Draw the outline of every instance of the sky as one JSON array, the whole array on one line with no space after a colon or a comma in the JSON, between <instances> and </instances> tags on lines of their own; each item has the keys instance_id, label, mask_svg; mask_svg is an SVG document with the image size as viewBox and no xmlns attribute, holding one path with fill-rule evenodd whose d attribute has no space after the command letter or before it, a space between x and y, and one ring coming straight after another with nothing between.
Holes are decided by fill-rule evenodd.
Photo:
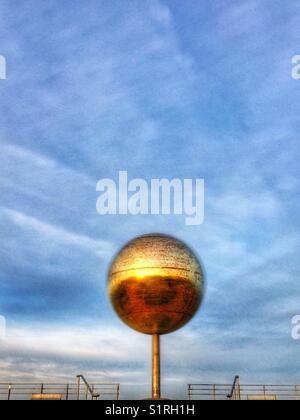
<instances>
[{"instance_id":1,"label":"sky","mask_svg":"<svg viewBox=\"0 0 300 420\"><path fill-rule=\"evenodd\" d=\"M83 2L0 0L0 53L7 61L7 80L0 80L0 314L7 319L6 339L0 341L0 381L73 381L77 373L84 373L90 381L121 382L122 398L142 398L150 393L150 338L130 330L115 316L106 294L106 275L113 255L129 240L138 235L157 232L174 235L188 243L200 257L206 271L206 296L201 310L187 327L162 339L163 392L171 397L185 396L187 383L232 382L235 374L240 374L242 382L266 383L275 382L300 383L299 342L291 338L291 318L300 313L299 262L300 229L299 202L299 176L300 80L292 79L292 57L300 53L299 2L274 0L208 0L204 1L156 0L87 0ZM119 171L128 171L129 178L205 179L205 220L201 226L186 226L181 216L100 216L96 211L96 184L100 178L117 179Z\"/></svg>"}]
</instances>

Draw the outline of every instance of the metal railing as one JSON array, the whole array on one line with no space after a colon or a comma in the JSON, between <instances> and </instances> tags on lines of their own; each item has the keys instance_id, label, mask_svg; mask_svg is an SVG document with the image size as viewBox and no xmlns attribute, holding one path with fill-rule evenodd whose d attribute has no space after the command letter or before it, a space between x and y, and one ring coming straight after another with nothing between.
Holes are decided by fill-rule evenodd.
<instances>
[{"instance_id":1,"label":"metal railing","mask_svg":"<svg viewBox=\"0 0 300 420\"><path fill-rule=\"evenodd\" d=\"M77 382L67 384L55 383L50 384L42 383L0 383L0 400L20 400L43 399L52 399L51 396L55 399L68 400L89 400L87 399L95 400L99 399L106 400L119 400L120 396L120 385L118 384L101 383L89 384L81 374L77 378Z\"/></svg>"},{"instance_id":2,"label":"metal railing","mask_svg":"<svg viewBox=\"0 0 300 420\"><path fill-rule=\"evenodd\" d=\"M188 384L188 399L191 400L226 400L228 395L231 391L232 385L228 384Z\"/></svg>"},{"instance_id":3,"label":"metal railing","mask_svg":"<svg viewBox=\"0 0 300 420\"><path fill-rule=\"evenodd\" d=\"M240 386L240 399L243 400L300 400L300 385L272 384L266 385L268 384L261 385L245 384Z\"/></svg>"},{"instance_id":4,"label":"metal railing","mask_svg":"<svg viewBox=\"0 0 300 420\"><path fill-rule=\"evenodd\" d=\"M233 385L227 384L188 384L188 399L191 400L300 400L300 385L284 385L276 384L278 385L270 384L271 385L263 384L240 384L240 378L236 376Z\"/></svg>"}]
</instances>

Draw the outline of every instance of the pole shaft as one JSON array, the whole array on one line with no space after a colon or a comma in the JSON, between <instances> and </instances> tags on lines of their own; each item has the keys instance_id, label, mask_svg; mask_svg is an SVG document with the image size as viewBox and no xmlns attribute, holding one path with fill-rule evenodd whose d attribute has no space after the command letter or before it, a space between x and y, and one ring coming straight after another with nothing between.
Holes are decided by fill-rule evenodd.
<instances>
[{"instance_id":1,"label":"pole shaft","mask_svg":"<svg viewBox=\"0 0 300 420\"><path fill-rule=\"evenodd\" d=\"M160 335L158 334L154 334L152 338L152 396L153 400L157 400L161 398L160 379Z\"/></svg>"}]
</instances>

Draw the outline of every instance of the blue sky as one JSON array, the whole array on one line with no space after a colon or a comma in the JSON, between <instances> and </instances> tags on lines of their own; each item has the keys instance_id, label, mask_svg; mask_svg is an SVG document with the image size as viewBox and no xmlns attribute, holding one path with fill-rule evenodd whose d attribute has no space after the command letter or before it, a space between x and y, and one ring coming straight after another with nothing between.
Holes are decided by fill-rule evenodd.
<instances>
[{"instance_id":1,"label":"blue sky","mask_svg":"<svg viewBox=\"0 0 300 420\"><path fill-rule=\"evenodd\" d=\"M7 339L0 344L0 380L71 379L81 371L91 379L122 382L125 396L147 396L150 361L149 338L130 331L116 318L106 297L106 273L113 253L134 236L155 231L173 234L189 243L201 257L207 273L207 293L203 308L188 327L163 339L165 389L172 397L183 393L188 382L231 381L237 373L247 382L299 382L299 342L291 340L291 318L300 312L299 265L299 149L300 82L291 78L291 57L300 53L299 6L298 1L261 0L215 1L143 0L74 2L51 0L46 2L2 0L0 6L0 53L7 59L7 80L0 80L0 231L2 240L0 254L0 313L8 319ZM96 183L101 178L116 178L120 170L127 170L130 178L204 178L206 183L205 224L194 227L185 226L182 218L153 216L99 216L96 212Z\"/></svg>"}]
</instances>

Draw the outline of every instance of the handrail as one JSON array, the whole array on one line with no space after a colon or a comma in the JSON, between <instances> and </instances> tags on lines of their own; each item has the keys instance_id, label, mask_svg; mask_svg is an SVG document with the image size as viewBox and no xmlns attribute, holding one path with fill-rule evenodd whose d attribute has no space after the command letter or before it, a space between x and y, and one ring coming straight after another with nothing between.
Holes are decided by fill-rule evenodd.
<instances>
[{"instance_id":1,"label":"handrail","mask_svg":"<svg viewBox=\"0 0 300 420\"><path fill-rule=\"evenodd\" d=\"M235 399L237 399L236 396L237 396L236 392L238 389L238 399L240 399L239 391L240 385L240 378L239 376L235 376L231 391L231 393L226 397L230 400L232 400L234 395L235 395Z\"/></svg>"},{"instance_id":2,"label":"handrail","mask_svg":"<svg viewBox=\"0 0 300 420\"><path fill-rule=\"evenodd\" d=\"M31 399L33 395L40 395L45 394L46 397L50 394L60 394L64 400L78 400L78 380L76 379L68 383L60 382L41 383L27 382L0 382L0 401L5 400L22 400ZM94 394L92 398L96 399L98 393L103 399L119 399L120 393L120 384L114 383L105 383L95 382L97 383L90 382L90 387ZM83 398L91 399L91 394L89 390L83 382L79 386L79 399L85 399Z\"/></svg>"},{"instance_id":3,"label":"handrail","mask_svg":"<svg viewBox=\"0 0 300 420\"><path fill-rule=\"evenodd\" d=\"M79 401L80 397L80 388L81 380L83 381L86 386L86 399L88 399L88 394L89 392L93 400L97 400L100 396L100 394L96 394L93 389L89 384L85 378L82 374L76 376L78 382L77 383L77 398Z\"/></svg>"}]
</instances>

